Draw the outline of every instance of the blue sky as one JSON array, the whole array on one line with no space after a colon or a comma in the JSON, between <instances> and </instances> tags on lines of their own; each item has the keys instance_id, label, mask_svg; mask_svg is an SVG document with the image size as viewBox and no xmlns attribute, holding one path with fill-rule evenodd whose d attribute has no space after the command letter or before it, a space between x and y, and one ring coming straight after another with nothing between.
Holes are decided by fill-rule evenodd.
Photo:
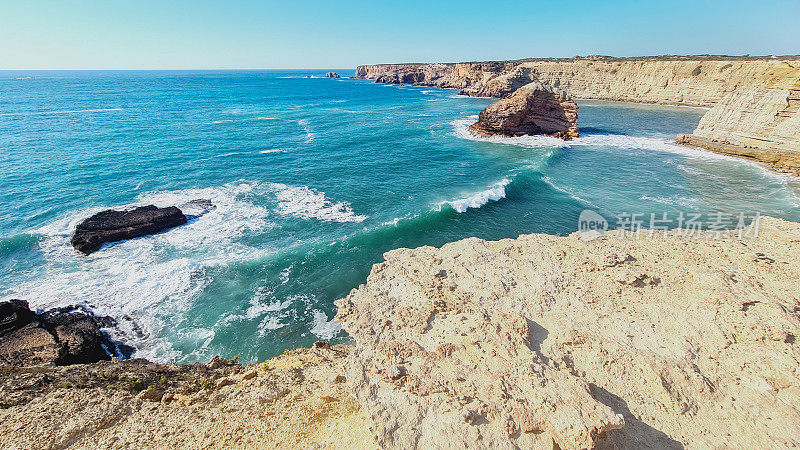
<instances>
[{"instance_id":1,"label":"blue sky","mask_svg":"<svg viewBox=\"0 0 800 450\"><path fill-rule=\"evenodd\" d=\"M463 61L599 54L622 56L664 54L800 54L800 0L590 1L432 1L325 1L306 0L287 2L242 0L80 1L0 0L0 69L133 69L250 68L351 68L359 64L389 62Z\"/></svg>"}]
</instances>

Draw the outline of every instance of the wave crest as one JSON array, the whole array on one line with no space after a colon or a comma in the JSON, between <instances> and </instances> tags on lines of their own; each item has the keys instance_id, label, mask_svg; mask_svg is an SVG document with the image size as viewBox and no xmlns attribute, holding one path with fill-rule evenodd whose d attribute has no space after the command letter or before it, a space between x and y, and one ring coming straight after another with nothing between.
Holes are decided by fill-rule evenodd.
<instances>
[{"instance_id":1,"label":"wave crest","mask_svg":"<svg viewBox=\"0 0 800 450\"><path fill-rule=\"evenodd\" d=\"M472 208L479 208L491 201L498 201L506 197L506 187L511 183L510 179L506 178L494 184L487 189L466 197L442 202L439 205L439 209L446 205L452 208L458 213L462 213Z\"/></svg>"}]
</instances>

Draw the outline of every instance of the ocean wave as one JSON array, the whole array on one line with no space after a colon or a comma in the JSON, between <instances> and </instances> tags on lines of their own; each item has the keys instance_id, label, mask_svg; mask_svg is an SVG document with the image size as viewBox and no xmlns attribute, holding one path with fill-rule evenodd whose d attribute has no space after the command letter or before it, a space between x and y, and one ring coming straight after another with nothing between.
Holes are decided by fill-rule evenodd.
<instances>
[{"instance_id":1,"label":"ocean wave","mask_svg":"<svg viewBox=\"0 0 800 450\"><path fill-rule=\"evenodd\" d=\"M286 150L278 148L279 149L273 149L263 150L258 153L262 154L283 153L286 153Z\"/></svg>"},{"instance_id":2,"label":"ocean wave","mask_svg":"<svg viewBox=\"0 0 800 450\"><path fill-rule=\"evenodd\" d=\"M790 176L775 172L756 162L695 148L679 145L667 139L655 137L634 136L618 134L590 134L565 141L559 138L548 136L533 136L507 137L501 136L483 137L475 135L469 130L469 126L477 120L478 116L469 116L452 121L455 136L463 139L481 142L491 142L500 144L513 145L528 148L578 148L584 146L603 146L627 150L648 150L682 155L693 159L722 161L747 165L761 169L766 176L786 181Z\"/></svg>"},{"instance_id":3,"label":"ocean wave","mask_svg":"<svg viewBox=\"0 0 800 450\"><path fill-rule=\"evenodd\" d=\"M702 205L702 202L698 199L688 198L690 197L676 196L669 197L663 196L657 196L653 197L645 195L641 195L640 199L670 206L678 206L686 208L696 208Z\"/></svg>"},{"instance_id":4,"label":"ocean wave","mask_svg":"<svg viewBox=\"0 0 800 450\"><path fill-rule=\"evenodd\" d=\"M4 238L0 238L0 256L8 256L22 250L30 250L36 248L40 238L36 235L28 233L23 233L17 235Z\"/></svg>"},{"instance_id":5,"label":"ocean wave","mask_svg":"<svg viewBox=\"0 0 800 450\"><path fill-rule=\"evenodd\" d=\"M580 202L592 207L600 209L599 207L593 203L573 193L569 190L556 185L552 181L549 177L543 175L542 180L544 182L554 189L563 193Z\"/></svg>"},{"instance_id":6,"label":"ocean wave","mask_svg":"<svg viewBox=\"0 0 800 450\"><path fill-rule=\"evenodd\" d=\"M306 138L304 142L308 143L312 142L315 138L316 137L315 133L311 130L308 119L299 119L298 123L306 134Z\"/></svg>"},{"instance_id":7,"label":"ocean wave","mask_svg":"<svg viewBox=\"0 0 800 450\"><path fill-rule=\"evenodd\" d=\"M565 148L569 145L562 139L549 136L532 136L508 137L500 136L484 137L475 135L469 130L469 126L477 120L479 116L469 116L457 119L451 122L454 127L454 135L459 138L481 142L489 142L501 144L512 145L528 148Z\"/></svg>"},{"instance_id":8,"label":"ocean wave","mask_svg":"<svg viewBox=\"0 0 800 450\"><path fill-rule=\"evenodd\" d=\"M472 208L479 208L491 201L498 201L506 197L506 187L511 183L510 179L506 178L494 184L487 189L459 199L444 201L439 204L440 209L445 206L449 206L459 213L463 213Z\"/></svg>"},{"instance_id":9,"label":"ocean wave","mask_svg":"<svg viewBox=\"0 0 800 450\"><path fill-rule=\"evenodd\" d=\"M206 161L211 160L217 158L221 158L239 155L244 155L248 153L242 152L230 152L228 153L216 155L210 157L198 159L197 161Z\"/></svg>"},{"instance_id":10,"label":"ocean wave","mask_svg":"<svg viewBox=\"0 0 800 450\"><path fill-rule=\"evenodd\" d=\"M304 219L315 219L323 221L342 222L363 222L368 216L355 214L348 202L334 202L327 198L324 192L305 186L292 186L281 184L274 184L278 201L277 212L282 215L290 215Z\"/></svg>"},{"instance_id":11,"label":"ocean wave","mask_svg":"<svg viewBox=\"0 0 800 450\"><path fill-rule=\"evenodd\" d=\"M203 211L200 217L167 232L106 245L103 249L88 256L77 255L69 242L77 222L108 207L101 206L80 210L26 234L0 242L3 252L12 252L29 247L40 252L47 264L36 276L16 284L5 293L6 298L24 298L35 308L49 308L81 303L99 314L115 317L120 324L111 334L137 348L137 356L162 361L205 358L217 327L183 329L176 335L175 320L188 312L215 278L213 274L230 266L273 257L284 250L252 243L249 237L270 232L279 225L276 221L285 214L311 220L346 222L362 222L367 216L355 214L348 203L331 201L324 193L305 186L241 181L216 187L141 193L133 204L113 207L128 208L148 204L164 207L174 205L182 206L194 199L209 199L216 208ZM278 299L269 290L255 299L240 318L230 316L228 320L259 320L262 333L312 315L310 304L302 308L302 317L282 315L288 299ZM322 336L332 335L334 326L316 315L311 326ZM275 283L286 283L290 274L281 272ZM195 348L189 355L178 348Z\"/></svg>"}]
</instances>

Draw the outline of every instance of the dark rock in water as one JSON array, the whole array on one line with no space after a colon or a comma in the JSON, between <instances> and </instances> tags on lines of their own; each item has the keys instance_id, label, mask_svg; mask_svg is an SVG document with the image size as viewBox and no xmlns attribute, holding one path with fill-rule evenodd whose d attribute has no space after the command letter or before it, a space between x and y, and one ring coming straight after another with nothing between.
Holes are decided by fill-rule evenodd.
<instances>
[{"instance_id":1,"label":"dark rock in water","mask_svg":"<svg viewBox=\"0 0 800 450\"><path fill-rule=\"evenodd\" d=\"M120 241L157 233L186 223L187 219L181 210L174 206L159 208L153 205L149 205L125 211L108 210L95 214L77 225L76 230L72 238L71 243L75 249L87 255L101 248L104 243Z\"/></svg>"},{"instance_id":2,"label":"dark rock in water","mask_svg":"<svg viewBox=\"0 0 800 450\"><path fill-rule=\"evenodd\" d=\"M19 299L0 303L0 323L2 327L0 334L0 364L23 366L46 364L64 365L95 362L103 360L110 360L112 356L129 356L135 351L132 347L114 342L100 329L115 326L115 321L109 317L96 316L83 307L73 307L58 308L39 314L29 310L28 303Z\"/></svg>"},{"instance_id":3,"label":"dark rock in water","mask_svg":"<svg viewBox=\"0 0 800 450\"><path fill-rule=\"evenodd\" d=\"M330 78L340 78L340 76L338 73L334 72L327 72L325 75L325 77Z\"/></svg>"}]
</instances>

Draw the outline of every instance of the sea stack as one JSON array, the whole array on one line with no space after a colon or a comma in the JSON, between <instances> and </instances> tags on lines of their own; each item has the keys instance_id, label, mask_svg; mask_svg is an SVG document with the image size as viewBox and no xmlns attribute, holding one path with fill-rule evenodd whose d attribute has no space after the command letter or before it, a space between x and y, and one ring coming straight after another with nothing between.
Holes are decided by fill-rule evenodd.
<instances>
[{"instance_id":1,"label":"sea stack","mask_svg":"<svg viewBox=\"0 0 800 450\"><path fill-rule=\"evenodd\" d=\"M340 76L338 73L334 72L327 72L325 75L326 78L340 78Z\"/></svg>"},{"instance_id":2,"label":"sea stack","mask_svg":"<svg viewBox=\"0 0 800 450\"><path fill-rule=\"evenodd\" d=\"M80 252L87 255L99 250L104 243L120 241L157 233L187 223L187 218L179 208L172 206L165 208L160 208L153 205L148 205L125 211L107 210L97 213L78 224L71 240L73 247Z\"/></svg>"},{"instance_id":3,"label":"sea stack","mask_svg":"<svg viewBox=\"0 0 800 450\"><path fill-rule=\"evenodd\" d=\"M538 81L534 81L519 88L511 95L497 101L480 112L478 121L469 127L471 131L482 136L494 136L549 135L562 138L567 140L578 136L577 127L577 104L571 100L565 91Z\"/></svg>"}]
</instances>

